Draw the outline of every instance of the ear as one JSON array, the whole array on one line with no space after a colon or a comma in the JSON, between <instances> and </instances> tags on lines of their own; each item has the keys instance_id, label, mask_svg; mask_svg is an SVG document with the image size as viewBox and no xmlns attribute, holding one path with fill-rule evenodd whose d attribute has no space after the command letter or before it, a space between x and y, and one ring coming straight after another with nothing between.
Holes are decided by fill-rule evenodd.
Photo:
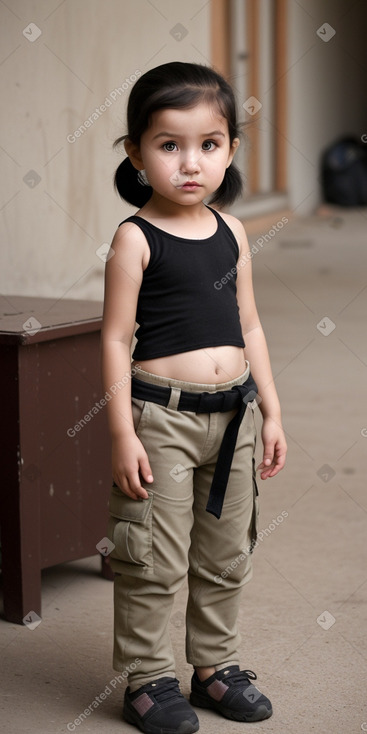
<instances>
[{"instance_id":1,"label":"ear","mask_svg":"<svg viewBox=\"0 0 367 734\"><path fill-rule=\"evenodd\" d=\"M144 165L140 153L140 149L138 145L133 143L128 137L124 142L125 150L133 166L138 170L144 169Z\"/></svg>"},{"instance_id":2,"label":"ear","mask_svg":"<svg viewBox=\"0 0 367 734\"><path fill-rule=\"evenodd\" d=\"M234 138L231 145L230 149L226 168L228 168L232 162L234 156L236 151L240 144L240 142L239 138Z\"/></svg>"}]
</instances>

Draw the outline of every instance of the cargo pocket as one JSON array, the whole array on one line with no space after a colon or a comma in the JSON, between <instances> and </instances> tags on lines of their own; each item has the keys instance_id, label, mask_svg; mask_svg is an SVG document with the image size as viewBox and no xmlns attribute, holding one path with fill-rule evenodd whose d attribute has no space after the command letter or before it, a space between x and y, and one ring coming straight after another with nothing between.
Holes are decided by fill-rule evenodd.
<instances>
[{"instance_id":1,"label":"cargo pocket","mask_svg":"<svg viewBox=\"0 0 367 734\"><path fill-rule=\"evenodd\" d=\"M152 549L152 511L153 493L147 490L149 497L144 500L134 500L123 493L117 486L113 484L109 505L110 516L108 526L107 535L115 547L110 555L112 568L117 572L127 572L128 566L135 569L138 567L145 568L153 566Z\"/></svg>"},{"instance_id":2,"label":"cargo pocket","mask_svg":"<svg viewBox=\"0 0 367 734\"><path fill-rule=\"evenodd\" d=\"M256 478L255 460L253 457L252 462L252 473L253 495L253 507L251 527L251 553L255 546L257 538L258 531L259 509L259 495Z\"/></svg>"}]
</instances>

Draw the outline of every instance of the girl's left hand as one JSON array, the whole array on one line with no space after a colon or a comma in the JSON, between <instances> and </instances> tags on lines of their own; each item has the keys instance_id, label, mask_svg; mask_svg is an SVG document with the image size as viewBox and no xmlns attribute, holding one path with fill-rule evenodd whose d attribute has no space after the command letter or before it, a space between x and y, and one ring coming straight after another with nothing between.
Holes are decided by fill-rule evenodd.
<instances>
[{"instance_id":1,"label":"girl's left hand","mask_svg":"<svg viewBox=\"0 0 367 734\"><path fill-rule=\"evenodd\" d=\"M255 470L263 470L260 475L263 480L274 476L284 467L287 449L287 445L281 423L270 417L266 417L263 421L261 435L264 449L263 460Z\"/></svg>"}]
</instances>

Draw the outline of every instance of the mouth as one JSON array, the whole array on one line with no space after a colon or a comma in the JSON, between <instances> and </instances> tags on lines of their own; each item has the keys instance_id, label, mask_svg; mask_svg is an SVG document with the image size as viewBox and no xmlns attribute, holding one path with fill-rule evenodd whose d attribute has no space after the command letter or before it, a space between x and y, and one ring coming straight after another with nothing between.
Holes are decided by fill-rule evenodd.
<instances>
[{"instance_id":1,"label":"mouth","mask_svg":"<svg viewBox=\"0 0 367 734\"><path fill-rule=\"evenodd\" d=\"M201 186L201 185L194 181L187 181L189 182L184 182L186 183L182 185L181 188L187 190L194 190L202 187Z\"/></svg>"}]
</instances>

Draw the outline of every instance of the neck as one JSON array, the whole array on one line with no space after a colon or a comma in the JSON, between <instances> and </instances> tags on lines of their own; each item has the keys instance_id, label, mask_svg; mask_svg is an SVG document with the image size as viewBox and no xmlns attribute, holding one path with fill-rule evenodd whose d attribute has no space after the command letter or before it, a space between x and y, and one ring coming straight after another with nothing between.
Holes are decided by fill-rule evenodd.
<instances>
[{"instance_id":1,"label":"neck","mask_svg":"<svg viewBox=\"0 0 367 734\"><path fill-rule=\"evenodd\" d=\"M184 206L168 200L153 192L151 199L147 203L139 212L150 218L165 219L171 218L192 221L196 219L201 219L208 214L208 209L202 201L191 205Z\"/></svg>"}]
</instances>

